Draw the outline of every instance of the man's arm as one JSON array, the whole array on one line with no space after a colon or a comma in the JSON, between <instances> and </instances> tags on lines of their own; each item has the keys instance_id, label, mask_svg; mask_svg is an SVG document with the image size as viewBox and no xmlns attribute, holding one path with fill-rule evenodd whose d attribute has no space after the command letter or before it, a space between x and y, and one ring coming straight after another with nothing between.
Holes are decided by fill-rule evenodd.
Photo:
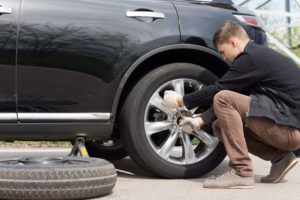
<instances>
[{"instance_id":1,"label":"man's arm","mask_svg":"<svg viewBox=\"0 0 300 200\"><path fill-rule=\"evenodd\" d=\"M199 91L194 92L183 96L183 101L184 105L189 109L198 106L207 106L212 104L213 98L215 94L222 90L229 90L237 92L241 92L246 90L250 88L255 84L259 82L263 77L263 73L254 67L250 58L248 54L242 52L242 55L239 55L234 62L227 73L213 85L207 87Z\"/></svg>"},{"instance_id":2,"label":"man's arm","mask_svg":"<svg viewBox=\"0 0 300 200\"><path fill-rule=\"evenodd\" d=\"M199 91L194 92L186 95L179 99L179 105L183 105L190 109L199 106L204 107L211 106L213 102L214 95L222 90L229 90L237 92L241 92L251 88L255 84L259 82L263 77L263 73L253 65L251 60L248 54L242 53L237 57L227 73L213 85L211 85ZM216 118L212 107L205 112L201 116L206 123L211 123Z\"/></svg>"},{"instance_id":3,"label":"man's arm","mask_svg":"<svg viewBox=\"0 0 300 200\"><path fill-rule=\"evenodd\" d=\"M229 90L237 92L242 92L251 88L255 84L262 80L264 76L263 70L256 68L253 64L247 53L240 53L237 57L227 73L213 85L206 87L201 90L185 95L182 97L178 94L172 91L173 94L168 97L167 98L173 106L185 106L189 109L200 106L201 107L205 107L212 106L207 111L202 114L201 118L207 123L212 123L216 117L214 113L212 105L215 94L222 90Z\"/></svg>"}]
</instances>

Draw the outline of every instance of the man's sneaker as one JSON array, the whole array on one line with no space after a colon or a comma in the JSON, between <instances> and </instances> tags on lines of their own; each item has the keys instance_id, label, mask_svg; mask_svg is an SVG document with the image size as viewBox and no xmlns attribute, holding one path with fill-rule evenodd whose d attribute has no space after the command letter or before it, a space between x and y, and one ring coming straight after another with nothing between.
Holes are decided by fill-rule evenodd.
<instances>
[{"instance_id":1,"label":"man's sneaker","mask_svg":"<svg viewBox=\"0 0 300 200\"><path fill-rule=\"evenodd\" d=\"M203 187L205 188L224 189L249 189L253 188L254 184L254 177L242 177L238 175L235 174L235 170L232 170L214 179L209 179L204 182Z\"/></svg>"},{"instance_id":2,"label":"man's sneaker","mask_svg":"<svg viewBox=\"0 0 300 200\"><path fill-rule=\"evenodd\" d=\"M273 162L271 167L270 174L267 176L261 178L261 182L264 183L276 183L280 182L289 171L292 168L296 165L298 161L296 157L293 152L290 152L283 158L279 161L277 162Z\"/></svg>"}]
</instances>

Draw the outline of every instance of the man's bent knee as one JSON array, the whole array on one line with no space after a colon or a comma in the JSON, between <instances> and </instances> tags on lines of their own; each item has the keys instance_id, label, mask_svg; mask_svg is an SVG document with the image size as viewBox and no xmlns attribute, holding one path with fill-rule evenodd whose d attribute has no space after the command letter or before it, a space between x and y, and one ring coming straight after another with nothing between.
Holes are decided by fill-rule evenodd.
<instances>
[{"instance_id":1,"label":"man's bent knee","mask_svg":"<svg viewBox=\"0 0 300 200\"><path fill-rule=\"evenodd\" d=\"M285 149L281 149L287 151L294 151L300 148L300 131L298 129L289 127L287 129L286 127L287 132L286 134L290 136L288 137L287 138L287 144L285 145Z\"/></svg>"},{"instance_id":2,"label":"man's bent knee","mask_svg":"<svg viewBox=\"0 0 300 200\"><path fill-rule=\"evenodd\" d=\"M229 99L233 92L229 90L222 90L219 92L214 96L213 103L214 107L216 105L223 104L227 104L229 101Z\"/></svg>"},{"instance_id":3,"label":"man's bent knee","mask_svg":"<svg viewBox=\"0 0 300 200\"><path fill-rule=\"evenodd\" d=\"M287 151L295 151L299 149L300 147L300 142L298 141L293 141L289 142L289 144L286 150Z\"/></svg>"}]
</instances>

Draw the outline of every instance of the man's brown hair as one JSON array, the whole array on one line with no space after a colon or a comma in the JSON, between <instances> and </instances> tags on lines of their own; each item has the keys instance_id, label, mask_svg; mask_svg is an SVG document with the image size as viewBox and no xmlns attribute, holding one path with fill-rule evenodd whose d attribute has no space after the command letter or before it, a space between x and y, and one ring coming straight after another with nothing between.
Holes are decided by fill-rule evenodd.
<instances>
[{"instance_id":1,"label":"man's brown hair","mask_svg":"<svg viewBox=\"0 0 300 200\"><path fill-rule=\"evenodd\" d=\"M214 35L213 40L215 47L217 47L217 44L223 44L227 42L228 42L230 37L235 37L239 38L243 40L245 39L249 39L249 37L246 32L241 26L236 23L232 21L227 21L227 22L221 25L217 30Z\"/></svg>"}]
</instances>

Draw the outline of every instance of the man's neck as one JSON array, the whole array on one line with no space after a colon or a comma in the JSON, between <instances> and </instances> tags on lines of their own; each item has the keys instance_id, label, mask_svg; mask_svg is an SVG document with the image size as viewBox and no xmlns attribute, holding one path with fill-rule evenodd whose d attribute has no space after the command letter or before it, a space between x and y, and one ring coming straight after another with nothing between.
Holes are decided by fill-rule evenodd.
<instances>
[{"instance_id":1,"label":"man's neck","mask_svg":"<svg viewBox=\"0 0 300 200\"><path fill-rule=\"evenodd\" d=\"M251 39L246 39L248 40L241 40L239 44L240 44L238 48L239 49L239 53L245 52L244 51L246 46L250 40Z\"/></svg>"}]
</instances>

